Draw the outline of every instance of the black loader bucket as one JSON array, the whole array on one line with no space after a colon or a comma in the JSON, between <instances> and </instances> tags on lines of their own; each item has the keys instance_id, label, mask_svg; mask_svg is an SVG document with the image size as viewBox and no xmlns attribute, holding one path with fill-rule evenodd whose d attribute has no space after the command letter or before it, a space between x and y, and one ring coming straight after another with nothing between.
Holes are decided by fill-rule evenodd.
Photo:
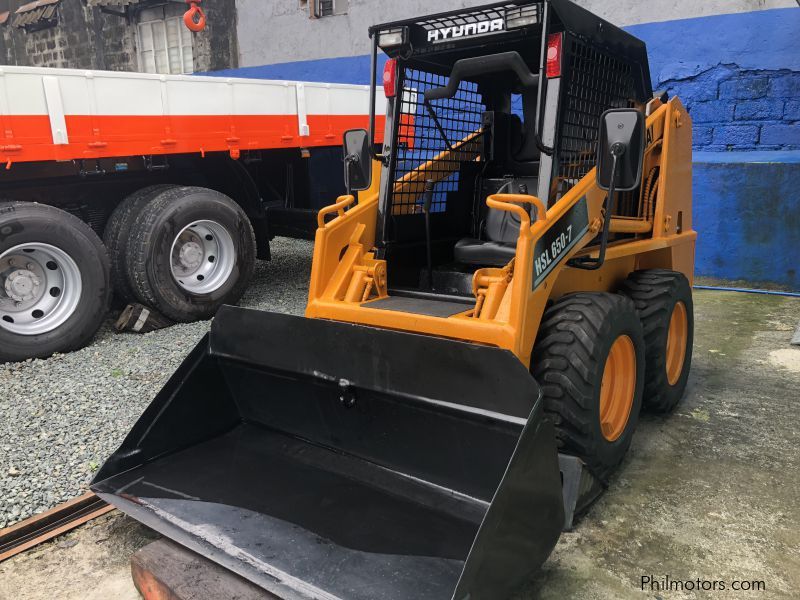
<instances>
[{"instance_id":1,"label":"black loader bucket","mask_svg":"<svg viewBox=\"0 0 800 600\"><path fill-rule=\"evenodd\" d=\"M561 478L553 428L543 417L539 388L522 363L505 350L432 337L224 306L215 319L210 333L185 361L96 476L91 488L101 497L142 522L285 599L407 600L498 599L508 596L546 561L564 524Z\"/></svg>"}]
</instances>

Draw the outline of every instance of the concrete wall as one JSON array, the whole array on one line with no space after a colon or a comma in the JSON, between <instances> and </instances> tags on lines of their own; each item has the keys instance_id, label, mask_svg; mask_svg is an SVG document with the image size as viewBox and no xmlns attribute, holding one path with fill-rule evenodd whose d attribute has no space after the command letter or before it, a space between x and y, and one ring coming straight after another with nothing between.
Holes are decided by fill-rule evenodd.
<instances>
[{"instance_id":1,"label":"concrete wall","mask_svg":"<svg viewBox=\"0 0 800 600\"><path fill-rule=\"evenodd\" d=\"M4 25L0 26L0 64L27 66L133 71L138 70L135 22L129 24L125 18L104 13L98 8L87 7L82 0L63 0L58 6L58 24L35 32L12 26L13 12L29 0L0 0L0 9L10 9L12 15ZM234 68L238 65L238 51L235 0L218 0L204 5L209 24L205 31L194 35L194 71L204 71Z\"/></svg>"},{"instance_id":2,"label":"concrete wall","mask_svg":"<svg viewBox=\"0 0 800 600\"><path fill-rule=\"evenodd\" d=\"M315 19L309 18L308 0L235 0L239 14L248 16L239 20L240 66L252 66L367 54L370 50L367 28L373 24L466 7L487 4L488 0L379 0L349 0L348 14ZM576 0L576 2L602 17L620 26L671 20L681 16L694 17L798 6L794 0L646 0Z\"/></svg>"},{"instance_id":3,"label":"concrete wall","mask_svg":"<svg viewBox=\"0 0 800 600\"><path fill-rule=\"evenodd\" d=\"M12 15L2 27L0 39L0 60L3 64L28 66L88 68L115 70L133 70L130 65L135 65L136 55L133 29L127 26L123 19L104 15L97 10L88 9L78 0L66 0L58 7L58 25L37 31L28 32L11 24L14 10L24 3L12 1L8 3Z\"/></svg>"},{"instance_id":4,"label":"concrete wall","mask_svg":"<svg viewBox=\"0 0 800 600\"><path fill-rule=\"evenodd\" d=\"M240 65L244 67L336 57L346 57L369 54L370 48L367 30L372 24L486 3L467 0L438 0L434 3L429 0L349 0L348 14L319 18L310 18L308 1L294 0L236 0L237 13L247 17L239 19Z\"/></svg>"}]
</instances>

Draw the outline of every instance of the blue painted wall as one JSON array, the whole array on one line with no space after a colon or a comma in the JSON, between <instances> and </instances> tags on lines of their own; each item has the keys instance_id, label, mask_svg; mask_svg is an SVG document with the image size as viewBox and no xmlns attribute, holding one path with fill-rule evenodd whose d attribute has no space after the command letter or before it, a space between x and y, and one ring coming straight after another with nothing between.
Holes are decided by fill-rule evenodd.
<instances>
[{"instance_id":1,"label":"blue painted wall","mask_svg":"<svg viewBox=\"0 0 800 600\"><path fill-rule=\"evenodd\" d=\"M716 151L735 150L800 150L800 7L697 18L631 26L626 29L647 43L654 89L667 89L671 95L678 95L688 108L694 123L694 145L696 149Z\"/></svg>"},{"instance_id":2,"label":"blue painted wall","mask_svg":"<svg viewBox=\"0 0 800 600\"><path fill-rule=\"evenodd\" d=\"M369 75L370 59L369 55L293 62L217 71L202 74L207 75L229 77L240 77L270 79L367 85L370 81ZM379 69L378 73L382 72L383 66L388 58L381 53L379 57Z\"/></svg>"},{"instance_id":3,"label":"blue painted wall","mask_svg":"<svg viewBox=\"0 0 800 600\"><path fill-rule=\"evenodd\" d=\"M800 292L800 261L797 256L800 245L800 198L797 191L800 180L800 152L695 152L693 168L693 224L699 235L695 260L697 274L727 279L750 281L757 285L778 284Z\"/></svg>"}]
</instances>

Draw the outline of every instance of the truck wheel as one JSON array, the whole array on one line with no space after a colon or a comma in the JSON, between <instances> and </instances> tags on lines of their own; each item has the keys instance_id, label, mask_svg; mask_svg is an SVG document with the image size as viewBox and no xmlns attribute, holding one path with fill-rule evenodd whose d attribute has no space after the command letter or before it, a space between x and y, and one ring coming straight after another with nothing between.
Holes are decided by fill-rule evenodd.
<instances>
[{"instance_id":1,"label":"truck wheel","mask_svg":"<svg viewBox=\"0 0 800 600\"><path fill-rule=\"evenodd\" d=\"M667 412L672 410L680 400L686 388L691 363L694 329L692 291L687 278L681 273L669 270L654 269L633 272L623 284L621 291L634 301L642 324L645 338L645 354L646 358L644 394L643 400L645 408L657 412Z\"/></svg>"},{"instance_id":2,"label":"truck wheel","mask_svg":"<svg viewBox=\"0 0 800 600\"><path fill-rule=\"evenodd\" d=\"M141 207L139 214L132 227L126 257L126 268L129 282L138 300L154 308L172 320L183 322L212 317L223 303L236 303L243 293L253 273L256 249L255 235L251 223L241 207L228 197L213 190L196 187L177 187L159 193Z\"/></svg>"},{"instance_id":3,"label":"truck wheel","mask_svg":"<svg viewBox=\"0 0 800 600\"><path fill-rule=\"evenodd\" d=\"M119 298L126 303L130 303L136 299L132 289L129 283L125 267L125 258L131 227L142 206L148 202L154 196L162 191L175 187L167 184L159 184L143 188L127 196L114 210L105 228L103 239L111 260L111 279L114 290Z\"/></svg>"},{"instance_id":4,"label":"truck wheel","mask_svg":"<svg viewBox=\"0 0 800 600\"><path fill-rule=\"evenodd\" d=\"M50 206L25 202L0 202L0 362L17 361L81 348L96 332L106 316L111 292L109 258L101 241L89 226L74 216Z\"/></svg>"},{"instance_id":5,"label":"truck wheel","mask_svg":"<svg viewBox=\"0 0 800 600\"><path fill-rule=\"evenodd\" d=\"M641 406L644 377L644 343L642 327L632 301L622 295L603 293L575 293L562 298L545 311L532 356L532 374L542 388L546 411L555 425L560 451L580 457L597 477L605 480L621 462L631 443Z\"/></svg>"}]
</instances>

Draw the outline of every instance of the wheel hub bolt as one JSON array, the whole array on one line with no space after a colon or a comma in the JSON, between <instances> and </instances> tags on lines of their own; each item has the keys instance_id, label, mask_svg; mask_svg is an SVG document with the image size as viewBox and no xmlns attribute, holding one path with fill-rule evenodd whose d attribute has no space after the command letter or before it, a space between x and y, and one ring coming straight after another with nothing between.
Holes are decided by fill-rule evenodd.
<instances>
[{"instance_id":1,"label":"wheel hub bolt","mask_svg":"<svg viewBox=\"0 0 800 600\"><path fill-rule=\"evenodd\" d=\"M33 271L20 269L11 273L6 279L4 287L7 295L14 300L19 303L30 300L36 297L39 288L41 284L39 279Z\"/></svg>"},{"instance_id":2,"label":"wheel hub bolt","mask_svg":"<svg viewBox=\"0 0 800 600\"><path fill-rule=\"evenodd\" d=\"M197 243L193 241L185 243L180 250L180 260L182 265L187 269L196 269L202 262L204 253L202 247Z\"/></svg>"}]
</instances>

